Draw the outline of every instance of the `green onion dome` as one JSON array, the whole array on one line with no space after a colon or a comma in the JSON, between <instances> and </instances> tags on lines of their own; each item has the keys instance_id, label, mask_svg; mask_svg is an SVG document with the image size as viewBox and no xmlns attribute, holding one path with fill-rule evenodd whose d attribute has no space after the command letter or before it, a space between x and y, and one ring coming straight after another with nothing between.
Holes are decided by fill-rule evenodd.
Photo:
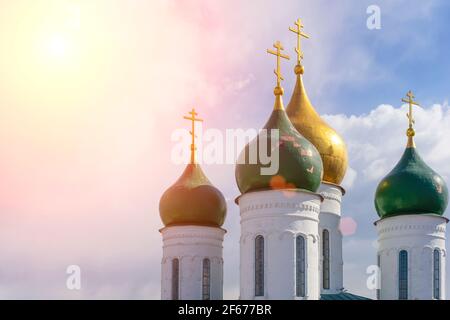
<instances>
[{"instance_id":1,"label":"green onion dome","mask_svg":"<svg viewBox=\"0 0 450 320\"><path fill-rule=\"evenodd\" d=\"M307 191L316 192L320 185L323 175L323 166L320 154L312 143L311 143L297 131L290 121L284 109L282 99L282 88L278 87L275 90L276 97L274 109L269 119L260 134L244 148L240 155L236 166L235 173L237 184L239 189L242 194L256 190L271 189L302 189ZM279 140L275 143L271 144L271 129L279 129ZM270 155L272 163L261 161L259 154L259 148L266 143L267 148L262 148L261 152L262 156ZM274 172L262 172L261 169L266 170L271 166L279 169ZM276 149L271 150L271 153L265 150L270 150L271 146ZM279 157L273 157L278 150ZM278 165L274 165L273 161L278 161ZM256 153L257 156L251 154L250 152Z\"/></svg>"},{"instance_id":2,"label":"green onion dome","mask_svg":"<svg viewBox=\"0 0 450 320\"><path fill-rule=\"evenodd\" d=\"M168 189L164 193L159 204L160 215L164 226L185 225L197 225L204 226L221 227L224 222L226 214L226 202L221 192L211 184L199 165L195 163L190 163L186 168L180 178Z\"/></svg>"},{"instance_id":3,"label":"green onion dome","mask_svg":"<svg viewBox=\"0 0 450 320\"><path fill-rule=\"evenodd\" d=\"M407 131L408 137L408 144L401 159L389 174L380 182L376 191L375 200L375 207L379 216L382 218L399 215L418 214L432 214L442 216L448 204L448 190L445 182L442 177L427 165L422 159L417 151L413 139L414 131L411 126Z\"/></svg>"}]
</instances>

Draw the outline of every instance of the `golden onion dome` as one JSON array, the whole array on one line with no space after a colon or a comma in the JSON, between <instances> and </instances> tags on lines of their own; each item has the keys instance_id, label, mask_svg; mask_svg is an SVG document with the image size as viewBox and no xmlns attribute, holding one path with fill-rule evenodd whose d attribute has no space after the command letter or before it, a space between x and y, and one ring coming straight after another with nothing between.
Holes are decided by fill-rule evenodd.
<instances>
[{"instance_id":1,"label":"golden onion dome","mask_svg":"<svg viewBox=\"0 0 450 320\"><path fill-rule=\"evenodd\" d=\"M321 155L324 170L323 181L326 182L339 185L342 181L346 172L348 161L347 151L345 143L341 136L321 118L312 105L308 97L303 83L302 76L304 69L302 65L296 65L295 72L297 77L295 87L290 101L287 107L286 111L291 121L297 130L314 145Z\"/></svg>"},{"instance_id":2,"label":"golden onion dome","mask_svg":"<svg viewBox=\"0 0 450 320\"><path fill-rule=\"evenodd\" d=\"M224 197L220 191L212 185L198 164L190 163L186 168L181 177L170 188L166 190L162 196L159 204L160 214L164 226L185 225L197 225L204 226L221 227L225 220L227 207Z\"/></svg>"}]
</instances>

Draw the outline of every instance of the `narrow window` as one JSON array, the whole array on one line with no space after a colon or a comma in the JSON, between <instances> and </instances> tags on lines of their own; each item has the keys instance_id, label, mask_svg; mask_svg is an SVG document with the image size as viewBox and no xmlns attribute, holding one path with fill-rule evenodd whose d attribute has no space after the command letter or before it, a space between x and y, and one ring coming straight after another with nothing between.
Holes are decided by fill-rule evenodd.
<instances>
[{"instance_id":1,"label":"narrow window","mask_svg":"<svg viewBox=\"0 0 450 320\"><path fill-rule=\"evenodd\" d=\"M330 248L329 231L327 230L323 230L322 236L323 240L323 267L323 289L329 289L330 287Z\"/></svg>"},{"instance_id":2,"label":"narrow window","mask_svg":"<svg viewBox=\"0 0 450 320\"><path fill-rule=\"evenodd\" d=\"M306 274L305 270L306 268L305 257L306 259L305 252L305 239L301 236L297 236L296 239L296 297L304 297L306 293L305 294L306 288Z\"/></svg>"},{"instance_id":3,"label":"narrow window","mask_svg":"<svg viewBox=\"0 0 450 320\"><path fill-rule=\"evenodd\" d=\"M255 296L264 296L264 237L260 235L258 235L255 239Z\"/></svg>"},{"instance_id":4,"label":"narrow window","mask_svg":"<svg viewBox=\"0 0 450 320\"><path fill-rule=\"evenodd\" d=\"M211 279L210 274L211 267L210 266L210 260L206 257L203 261L202 280L202 299L205 300L210 300L210 283Z\"/></svg>"},{"instance_id":5,"label":"narrow window","mask_svg":"<svg viewBox=\"0 0 450 320\"><path fill-rule=\"evenodd\" d=\"M434 299L440 299L440 267L441 269L440 262L440 251L436 248L433 253L433 291L434 291L433 295Z\"/></svg>"},{"instance_id":6,"label":"narrow window","mask_svg":"<svg viewBox=\"0 0 450 320\"><path fill-rule=\"evenodd\" d=\"M399 298L400 300L404 300L408 299L408 255L407 251L403 250L402 249L399 253Z\"/></svg>"},{"instance_id":7,"label":"narrow window","mask_svg":"<svg viewBox=\"0 0 450 320\"><path fill-rule=\"evenodd\" d=\"M172 300L179 300L179 259L176 258L172 260Z\"/></svg>"},{"instance_id":8,"label":"narrow window","mask_svg":"<svg viewBox=\"0 0 450 320\"><path fill-rule=\"evenodd\" d=\"M381 277L381 257L379 253L377 256L377 264L378 268L377 279L377 288L376 290L377 300L380 300L381 298L381 288L379 287L380 285L380 281L379 277Z\"/></svg>"}]
</instances>

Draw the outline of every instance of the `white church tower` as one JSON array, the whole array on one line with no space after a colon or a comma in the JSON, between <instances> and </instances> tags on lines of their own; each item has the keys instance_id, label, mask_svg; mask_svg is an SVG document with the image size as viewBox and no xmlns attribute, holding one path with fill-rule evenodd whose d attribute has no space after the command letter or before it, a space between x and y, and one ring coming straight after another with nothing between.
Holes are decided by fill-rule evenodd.
<instances>
[{"instance_id":1,"label":"white church tower","mask_svg":"<svg viewBox=\"0 0 450 320\"><path fill-rule=\"evenodd\" d=\"M218 300L223 298L223 242L225 230L221 228L224 222L226 213L226 202L221 192L212 185L195 160L195 121L203 121L196 118L197 114L193 108L190 117L184 117L192 122L192 129L191 160L182 175L163 195L160 201L160 215L165 227L160 230L163 238L163 256L161 264L161 299L166 300Z\"/></svg>"},{"instance_id":2,"label":"white church tower","mask_svg":"<svg viewBox=\"0 0 450 320\"><path fill-rule=\"evenodd\" d=\"M416 149L413 138L415 134L413 127L412 106L417 104L413 101L414 97L410 91L407 95L407 99L401 99L409 104L409 127L407 131L408 143L402 157L395 167L379 184L375 196L375 206L380 218L375 224L378 234L378 252L377 259L380 270L380 288L377 293L379 299L387 300L398 299L404 300L429 299L445 299L445 285L446 251L445 244L447 219L442 216L448 204L448 190L443 178L431 169L421 158Z\"/></svg>"},{"instance_id":3,"label":"white church tower","mask_svg":"<svg viewBox=\"0 0 450 320\"><path fill-rule=\"evenodd\" d=\"M343 290L343 269L342 234L340 229L341 215L341 202L345 191L340 185L344 177L348 163L347 151L345 143L338 133L325 122L316 111L309 99L304 86L302 77L304 73L304 68L301 63L303 56L300 46L300 41L302 37L310 38L302 32L303 25L299 18L294 27L289 29L297 35L297 64L295 68L296 84L290 101L286 109L289 118L297 130L317 148L323 162L323 176L319 191L323 198L319 219L319 245L320 251L319 260L320 286L322 294L340 294Z\"/></svg>"},{"instance_id":4,"label":"white church tower","mask_svg":"<svg viewBox=\"0 0 450 320\"><path fill-rule=\"evenodd\" d=\"M278 41L274 46L276 50L268 52L277 56L277 85L274 91L275 97L274 109L264 128L268 134L263 132L245 147L240 156L236 168L236 179L241 195L237 200L240 210L241 228L240 251L240 299L309 299L316 300L320 298L319 277L319 223L320 205L323 199L321 195L317 193L323 173L322 161L316 148L295 129L285 112L282 99L283 91L281 84L280 58L289 58L282 53L282 45ZM266 145L271 145L272 162L268 165L260 159L268 154ZM279 132L279 141L272 136L274 132ZM269 172L274 166L279 169L274 172ZM251 154L258 151L258 155Z\"/></svg>"}]
</instances>

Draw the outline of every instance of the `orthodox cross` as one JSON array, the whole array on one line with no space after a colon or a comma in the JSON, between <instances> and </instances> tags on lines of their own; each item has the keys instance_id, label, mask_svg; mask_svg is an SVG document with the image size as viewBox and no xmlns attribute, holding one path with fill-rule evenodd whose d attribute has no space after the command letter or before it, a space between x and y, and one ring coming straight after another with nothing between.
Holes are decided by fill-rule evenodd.
<instances>
[{"instance_id":1,"label":"orthodox cross","mask_svg":"<svg viewBox=\"0 0 450 320\"><path fill-rule=\"evenodd\" d=\"M309 36L306 34L302 32L302 30L304 26L302 23L301 19L298 19L295 23L296 27L289 27L289 30L293 32L297 35L297 46L295 49L295 50L297 54L297 64L300 65L301 61L302 58L303 60L303 53L301 50L301 38L303 37L309 39Z\"/></svg>"},{"instance_id":2,"label":"orthodox cross","mask_svg":"<svg viewBox=\"0 0 450 320\"><path fill-rule=\"evenodd\" d=\"M196 135L195 134L195 122L203 122L203 120L199 118L195 117L199 114L197 113L196 113L194 107L190 113L189 111L190 116L184 116L183 118L191 121L191 129L190 133L192 138L191 143L191 162L189 163L194 164L195 162L195 153L196 149L195 142Z\"/></svg>"},{"instance_id":3,"label":"orthodox cross","mask_svg":"<svg viewBox=\"0 0 450 320\"><path fill-rule=\"evenodd\" d=\"M409 111L407 115L409 122L409 128L413 128L412 127L415 122L413 116L413 111L412 106L419 106L419 104L415 101L414 100L415 96L413 94L411 90L410 89L406 95L407 98L402 98L402 102L408 103L409 105Z\"/></svg>"},{"instance_id":4,"label":"orthodox cross","mask_svg":"<svg viewBox=\"0 0 450 320\"><path fill-rule=\"evenodd\" d=\"M277 76L277 88L281 88L280 83L281 85L281 80L285 80L284 79L281 74L280 63L280 58L283 58L288 60L290 59L288 55L284 54L280 51L285 50L279 40L272 46L277 49L276 50L276 51L268 49L267 48L267 53L275 55L277 58L277 63L276 70L274 70L275 75Z\"/></svg>"}]
</instances>

